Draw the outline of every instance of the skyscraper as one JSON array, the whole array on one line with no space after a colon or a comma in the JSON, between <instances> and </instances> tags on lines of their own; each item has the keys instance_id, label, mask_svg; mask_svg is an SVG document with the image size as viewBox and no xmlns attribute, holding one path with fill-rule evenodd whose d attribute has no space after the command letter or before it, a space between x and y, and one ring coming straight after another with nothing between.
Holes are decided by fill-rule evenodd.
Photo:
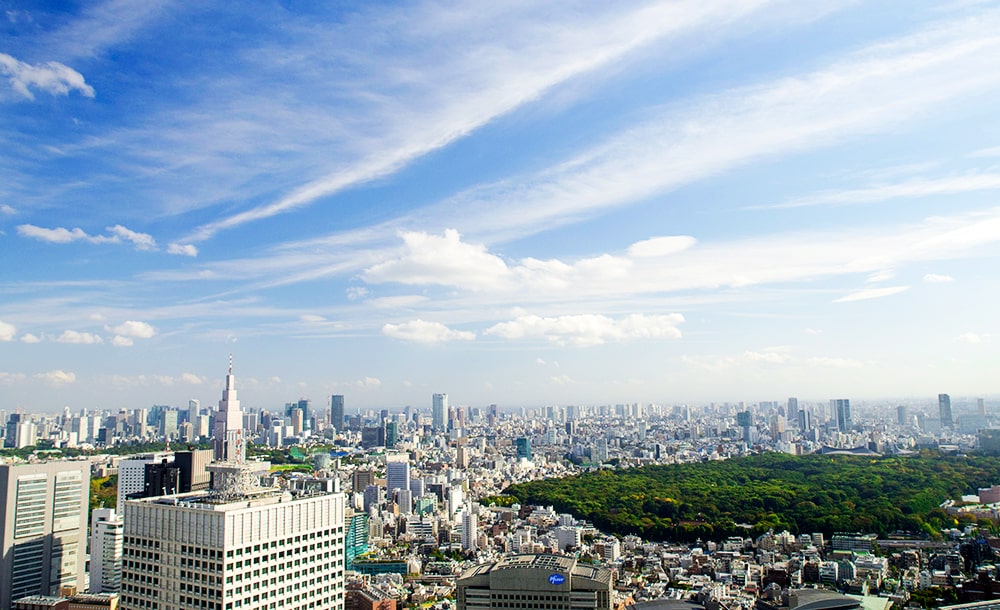
<instances>
[{"instance_id":1,"label":"skyscraper","mask_svg":"<svg viewBox=\"0 0 1000 610\"><path fill-rule=\"evenodd\" d=\"M232 363L232 355L230 355L229 367L222 399L220 400L213 433L213 444L215 461L240 464L245 462L245 450L242 425L242 413L237 395Z\"/></svg>"},{"instance_id":2,"label":"skyscraper","mask_svg":"<svg viewBox=\"0 0 1000 610\"><path fill-rule=\"evenodd\" d=\"M87 519L90 478L90 467L87 461L64 460L26 464L0 464L0 537L2 544L0 559L0 608L10 608L13 600L30 595L53 595L63 586L72 586L81 591L86 587L85 566Z\"/></svg>"},{"instance_id":3,"label":"skyscraper","mask_svg":"<svg viewBox=\"0 0 1000 610\"><path fill-rule=\"evenodd\" d=\"M329 608L344 608L344 498L331 479L309 479L288 490L262 486L260 476L270 465L265 462L246 463L242 439L241 416L231 361L213 438L216 461L205 468L213 475L212 490L125 501L121 610L194 610L239 608L243 610Z\"/></svg>"},{"instance_id":4,"label":"skyscraper","mask_svg":"<svg viewBox=\"0 0 1000 610\"><path fill-rule=\"evenodd\" d=\"M938 395L940 423L942 428L949 428L953 427L953 421L950 397L948 394L943 393Z\"/></svg>"},{"instance_id":5,"label":"skyscraper","mask_svg":"<svg viewBox=\"0 0 1000 610\"><path fill-rule=\"evenodd\" d=\"M437 431L446 431L446 421L448 409L448 395L444 392L439 394L433 394L432 399L432 430Z\"/></svg>"},{"instance_id":6,"label":"skyscraper","mask_svg":"<svg viewBox=\"0 0 1000 610\"><path fill-rule=\"evenodd\" d=\"M386 473L387 491L391 494L394 490L401 489L409 490L410 484L410 466L408 461L389 461L386 465Z\"/></svg>"},{"instance_id":7,"label":"skyscraper","mask_svg":"<svg viewBox=\"0 0 1000 610\"><path fill-rule=\"evenodd\" d=\"M831 410L837 422L837 429L842 432L848 432L852 427L852 423L849 399L830 399Z\"/></svg>"},{"instance_id":8,"label":"skyscraper","mask_svg":"<svg viewBox=\"0 0 1000 610\"><path fill-rule=\"evenodd\" d=\"M91 519L90 554L90 574L89 593L116 592L120 591L123 551L123 522L120 516L112 508L98 508L93 511Z\"/></svg>"},{"instance_id":9,"label":"skyscraper","mask_svg":"<svg viewBox=\"0 0 1000 610\"><path fill-rule=\"evenodd\" d=\"M332 395L331 398L330 417L331 423L338 432L342 432L344 429L344 395Z\"/></svg>"}]
</instances>

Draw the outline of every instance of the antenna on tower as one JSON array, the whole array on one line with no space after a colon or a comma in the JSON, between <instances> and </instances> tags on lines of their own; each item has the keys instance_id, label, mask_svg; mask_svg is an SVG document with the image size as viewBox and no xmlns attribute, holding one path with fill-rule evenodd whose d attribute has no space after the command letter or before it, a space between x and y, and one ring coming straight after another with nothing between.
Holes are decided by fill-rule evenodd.
<instances>
[{"instance_id":1,"label":"antenna on tower","mask_svg":"<svg viewBox=\"0 0 1000 610\"><path fill-rule=\"evenodd\" d=\"M233 375L233 356L231 352L229 355L229 375Z\"/></svg>"}]
</instances>

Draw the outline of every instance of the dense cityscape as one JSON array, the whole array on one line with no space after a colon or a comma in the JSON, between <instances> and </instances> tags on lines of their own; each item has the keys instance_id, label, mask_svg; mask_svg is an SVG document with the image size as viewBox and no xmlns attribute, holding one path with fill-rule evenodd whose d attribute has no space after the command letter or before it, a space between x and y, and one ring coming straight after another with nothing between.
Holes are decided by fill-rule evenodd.
<instances>
[{"instance_id":1,"label":"dense cityscape","mask_svg":"<svg viewBox=\"0 0 1000 610\"><path fill-rule=\"evenodd\" d=\"M990 599L1000 588L987 531L979 526L998 520L1000 485L972 490L962 498L940 498L940 507L981 517L937 533L899 532L887 539L872 532L764 532L695 542L654 540L602 531L582 517L542 505L522 505L503 492L518 483L597 471L729 460L766 452L870 456L957 455L1000 450L994 404L981 398L881 404L852 404L849 398L807 404L794 398L745 404L554 406L508 410L452 404L447 393L433 394L428 408L351 412L345 395L333 395L321 408L302 398L274 410L242 411L232 364L217 409L192 400L184 407L156 406L115 413L5 414L2 475L6 521L0 608L399 608L432 605L439 608L562 608L563 598L536 595L572 590L572 608L620 608L636 604L698 604L708 608L776 608L818 603L885 609L931 603Z\"/></svg>"}]
</instances>

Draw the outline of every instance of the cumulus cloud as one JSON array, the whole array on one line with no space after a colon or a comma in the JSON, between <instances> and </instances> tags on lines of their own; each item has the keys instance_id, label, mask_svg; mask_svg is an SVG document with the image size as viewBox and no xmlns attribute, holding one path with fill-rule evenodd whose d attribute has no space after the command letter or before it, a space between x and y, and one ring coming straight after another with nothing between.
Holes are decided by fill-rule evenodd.
<instances>
[{"instance_id":1,"label":"cumulus cloud","mask_svg":"<svg viewBox=\"0 0 1000 610\"><path fill-rule=\"evenodd\" d=\"M365 377L355 382L354 386L364 389L374 389L379 387L382 385L382 381L376 377L365 376Z\"/></svg>"},{"instance_id":2,"label":"cumulus cloud","mask_svg":"<svg viewBox=\"0 0 1000 610\"><path fill-rule=\"evenodd\" d=\"M196 374L190 373L182 373L178 379L181 382L193 385L199 385L203 383L204 379Z\"/></svg>"},{"instance_id":3,"label":"cumulus cloud","mask_svg":"<svg viewBox=\"0 0 1000 610\"><path fill-rule=\"evenodd\" d=\"M385 324L382 329L383 334L393 338L427 344L458 340L475 340L475 334L468 331L459 331L448 328L445 324L418 319L400 324Z\"/></svg>"},{"instance_id":4,"label":"cumulus cloud","mask_svg":"<svg viewBox=\"0 0 1000 610\"><path fill-rule=\"evenodd\" d=\"M0 204L0 214L8 216L15 215L17 211L9 205L5 204Z\"/></svg>"},{"instance_id":5,"label":"cumulus cloud","mask_svg":"<svg viewBox=\"0 0 1000 610\"><path fill-rule=\"evenodd\" d=\"M56 369L45 373L40 373L33 376L36 378L46 381L51 384L56 386L73 383L76 379L75 373Z\"/></svg>"},{"instance_id":6,"label":"cumulus cloud","mask_svg":"<svg viewBox=\"0 0 1000 610\"><path fill-rule=\"evenodd\" d=\"M499 323L486 330L485 334L512 340L542 338L557 344L582 346L597 345L610 341L623 341L643 339L680 338L681 333L677 326L685 320L681 314L653 315L633 314L617 320L603 315L584 314L544 318L536 315L521 316L512 321Z\"/></svg>"},{"instance_id":7,"label":"cumulus cloud","mask_svg":"<svg viewBox=\"0 0 1000 610\"><path fill-rule=\"evenodd\" d=\"M990 335L983 335L972 332L967 332L956 337L956 342L967 344L981 344L987 341Z\"/></svg>"},{"instance_id":8,"label":"cumulus cloud","mask_svg":"<svg viewBox=\"0 0 1000 610\"><path fill-rule=\"evenodd\" d=\"M86 332L80 332L72 330L66 330L55 340L58 342L72 344L96 344L103 343L103 339L98 335Z\"/></svg>"},{"instance_id":9,"label":"cumulus cloud","mask_svg":"<svg viewBox=\"0 0 1000 610\"><path fill-rule=\"evenodd\" d=\"M393 282L414 285L432 284L441 285L460 285L473 290L495 288L498 282L511 275L507 265L500 257L489 253L484 245L463 242L459 233L453 229L447 229L443 236L433 235L423 232L403 232L401 236L407 252L402 257L374 265L363 272L362 278L371 283Z\"/></svg>"},{"instance_id":10,"label":"cumulus cloud","mask_svg":"<svg viewBox=\"0 0 1000 610\"><path fill-rule=\"evenodd\" d=\"M134 231L120 225L107 227L108 235L90 235L79 227L68 229L63 227L47 228L29 224L23 224L16 227L19 235L49 243L63 244L80 241L97 244L130 242L138 251L151 251L157 249L155 240L151 235Z\"/></svg>"},{"instance_id":11,"label":"cumulus cloud","mask_svg":"<svg viewBox=\"0 0 1000 610\"><path fill-rule=\"evenodd\" d=\"M8 342L14 340L16 333L16 327L8 323L0 321L0 341L4 342Z\"/></svg>"},{"instance_id":12,"label":"cumulus cloud","mask_svg":"<svg viewBox=\"0 0 1000 610\"><path fill-rule=\"evenodd\" d=\"M928 273L923 276L923 281L929 283L944 283L953 282L954 278L951 276L942 274Z\"/></svg>"},{"instance_id":13,"label":"cumulus cloud","mask_svg":"<svg viewBox=\"0 0 1000 610\"><path fill-rule=\"evenodd\" d=\"M167 248L167 253L170 254L187 256L192 257L196 257L198 254L198 249L196 246L188 244L170 243Z\"/></svg>"},{"instance_id":14,"label":"cumulus cloud","mask_svg":"<svg viewBox=\"0 0 1000 610\"><path fill-rule=\"evenodd\" d=\"M112 345L116 347L130 347L134 345L134 340L131 338L117 335L112 338Z\"/></svg>"},{"instance_id":15,"label":"cumulus cloud","mask_svg":"<svg viewBox=\"0 0 1000 610\"><path fill-rule=\"evenodd\" d=\"M833 303L839 303L880 298L898 294L909 289L909 286L893 286L895 287L876 288L857 291L834 300Z\"/></svg>"},{"instance_id":16,"label":"cumulus cloud","mask_svg":"<svg viewBox=\"0 0 1000 610\"><path fill-rule=\"evenodd\" d=\"M153 337L156 333L156 329L148 323L132 320L130 320L113 327L106 327L108 331L123 337L146 339Z\"/></svg>"},{"instance_id":17,"label":"cumulus cloud","mask_svg":"<svg viewBox=\"0 0 1000 610\"><path fill-rule=\"evenodd\" d=\"M26 333L20 337L20 342L27 344L34 344L39 343L42 341L41 337L35 335L31 333Z\"/></svg>"},{"instance_id":18,"label":"cumulus cloud","mask_svg":"<svg viewBox=\"0 0 1000 610\"><path fill-rule=\"evenodd\" d=\"M31 90L41 91L54 95L67 95L72 91L77 91L86 97L93 98L95 94L94 89L86 83L84 77L77 71L61 63L53 61L34 65L23 62L5 53L0 53L0 73L8 78L11 88L25 98L31 100L35 97Z\"/></svg>"}]
</instances>

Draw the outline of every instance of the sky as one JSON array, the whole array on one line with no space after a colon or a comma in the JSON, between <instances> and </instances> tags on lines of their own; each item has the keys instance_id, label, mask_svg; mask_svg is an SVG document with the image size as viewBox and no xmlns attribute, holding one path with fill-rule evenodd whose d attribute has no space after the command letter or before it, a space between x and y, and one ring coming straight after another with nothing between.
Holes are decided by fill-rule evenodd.
<instances>
[{"instance_id":1,"label":"sky","mask_svg":"<svg viewBox=\"0 0 1000 610\"><path fill-rule=\"evenodd\" d=\"M0 409L31 412L217 403L231 353L243 407L274 408L305 396L318 408L342 393L348 408L430 407L432 393L447 392L452 404L522 406L553 404L680 403L913 396L989 396L998 393L1000 320L1000 1L677 0L664 2L190 2L123 0L48 3L0 1Z\"/></svg>"}]
</instances>

